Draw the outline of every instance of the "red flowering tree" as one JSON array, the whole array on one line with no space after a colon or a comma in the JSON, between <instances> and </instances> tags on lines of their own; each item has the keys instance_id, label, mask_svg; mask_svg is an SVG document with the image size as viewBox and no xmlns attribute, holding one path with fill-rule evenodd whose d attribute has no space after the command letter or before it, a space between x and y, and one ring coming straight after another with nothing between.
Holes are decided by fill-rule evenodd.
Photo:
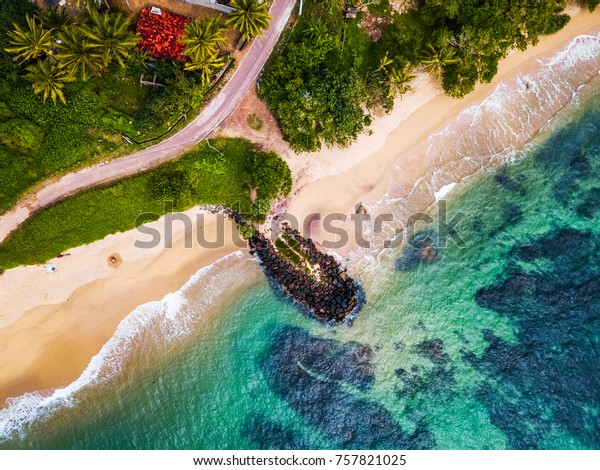
<instances>
[{"instance_id":1,"label":"red flowering tree","mask_svg":"<svg viewBox=\"0 0 600 470\"><path fill-rule=\"evenodd\" d=\"M184 52L184 45L180 40L184 33L184 29L186 24L191 21L189 18L164 11L159 15L151 12L151 8L147 7L141 11L137 25L137 30L142 39L137 46L140 50L146 51L154 57L169 60L187 61Z\"/></svg>"}]
</instances>

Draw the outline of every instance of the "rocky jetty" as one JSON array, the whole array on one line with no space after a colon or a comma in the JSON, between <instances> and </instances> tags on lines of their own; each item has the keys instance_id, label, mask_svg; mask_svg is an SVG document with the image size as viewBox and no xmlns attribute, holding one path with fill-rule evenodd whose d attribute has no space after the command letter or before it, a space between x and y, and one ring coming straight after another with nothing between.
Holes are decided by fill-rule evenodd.
<instances>
[{"instance_id":1,"label":"rocky jetty","mask_svg":"<svg viewBox=\"0 0 600 470\"><path fill-rule=\"evenodd\" d=\"M284 256L269 239L257 232L249 239L249 245L252 253L256 255L260 261L263 269L271 281L283 291L285 295L291 298L305 309L310 315L319 320L327 323L338 324L351 321L362 306L364 299L363 291L359 284L352 279L332 256L319 251L311 240L303 238L297 231L287 226L282 228L284 234L294 247L295 253L299 253L307 262L301 267Z\"/></svg>"}]
</instances>

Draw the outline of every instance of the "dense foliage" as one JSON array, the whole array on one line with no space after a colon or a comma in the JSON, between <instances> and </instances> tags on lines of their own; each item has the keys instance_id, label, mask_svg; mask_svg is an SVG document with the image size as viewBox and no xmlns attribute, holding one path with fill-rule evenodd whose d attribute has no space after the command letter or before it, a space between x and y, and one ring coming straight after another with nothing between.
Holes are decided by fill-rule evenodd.
<instances>
[{"instance_id":1,"label":"dense foliage","mask_svg":"<svg viewBox=\"0 0 600 470\"><path fill-rule=\"evenodd\" d=\"M131 152L139 148L128 144L122 139L122 134L127 134L139 142L159 136L191 109L198 109L207 91L200 74L183 72L183 64L159 60L148 65L148 55L134 50L131 43L122 49L122 41L111 48L92 47L84 31L73 27L71 20L48 12L40 14L31 3L19 0L5 0L0 3L0 212L8 210L25 191L44 178L102 158L109 158ZM13 59L17 52L9 53L4 49L15 46L9 34L19 26L26 33L30 30L26 15L54 35L60 35L61 43L54 45L53 60L41 60L41 55L31 59ZM51 105L53 88L38 89L43 96L46 92L49 103L44 104L42 97L36 96L30 82L23 79L27 76L46 74L49 78L58 73L69 74L78 81L66 80L59 84L67 103L62 103L58 94L56 106ZM98 29L110 43L115 32L113 27L122 28L129 24L121 20L105 25L101 20ZM146 79L166 86L139 86L142 75ZM82 23L88 25L88 34L99 34L91 25L93 19ZM64 65L61 69L53 62L54 58Z\"/></svg>"},{"instance_id":2,"label":"dense foliage","mask_svg":"<svg viewBox=\"0 0 600 470\"><path fill-rule=\"evenodd\" d=\"M346 3L341 0L329 2L306 2L306 8L284 50L267 68L260 86L261 95L266 97L284 132L284 136L296 151L313 151L319 149L322 141L329 145L346 145L360 133L369 120L362 106L372 96L372 103L390 106L386 99L389 89L383 83L384 74L376 72L376 63L373 59L373 45L355 23L345 23L341 20Z\"/></svg>"},{"instance_id":3,"label":"dense foliage","mask_svg":"<svg viewBox=\"0 0 600 470\"><path fill-rule=\"evenodd\" d=\"M326 1L306 0L302 15L283 50L267 67L259 88L278 120L289 143L296 151L315 151L322 143L344 145L355 138L369 121L371 109L391 109L393 98L411 90L412 69L420 67L437 79L441 78L444 90L451 96L459 98L472 91L477 82L489 82L496 75L499 62L511 48L525 49L529 44L535 44L541 35L554 33L566 24L570 17L561 13L565 6L565 0L422 0L413 2L416 7L399 14L393 10L388 0L363 3L369 7L359 7L357 19L345 18L346 2L341 0ZM367 15L380 17L382 23L380 38L369 39L362 22ZM592 9L599 0L587 0L586 4Z\"/></svg>"},{"instance_id":4,"label":"dense foliage","mask_svg":"<svg viewBox=\"0 0 600 470\"><path fill-rule=\"evenodd\" d=\"M451 49L456 52L457 63L442 64L443 88L452 97L461 97L470 92L478 81L489 82L496 75L499 60L505 57L510 48L525 49L528 45L537 43L541 35L554 33L563 27L570 18L559 13L565 8L565 0L488 0L484 1L462 0L425 0L417 13L425 31L429 42L436 50Z\"/></svg>"},{"instance_id":5,"label":"dense foliage","mask_svg":"<svg viewBox=\"0 0 600 470\"><path fill-rule=\"evenodd\" d=\"M582 3L588 7L590 11L594 11L596 7L600 4L600 0L582 0Z\"/></svg>"},{"instance_id":6,"label":"dense foliage","mask_svg":"<svg viewBox=\"0 0 600 470\"><path fill-rule=\"evenodd\" d=\"M266 215L257 210L259 206L269 207L270 200L289 195L291 188L291 173L285 162L275 154L258 151L250 142L240 139L226 139L220 138L199 146L176 161L162 166L146 174L124 180L106 188L97 189L78 195L42 212L29 221L9 238L0 248L0 267L5 269L22 264L42 263L73 247L99 240L110 234L134 228L137 224L156 219L167 211L182 211L199 204L223 204L247 214L249 218L262 221ZM250 198L250 188L255 188L258 199L253 203ZM145 213L144 220L138 218Z\"/></svg>"}]
</instances>

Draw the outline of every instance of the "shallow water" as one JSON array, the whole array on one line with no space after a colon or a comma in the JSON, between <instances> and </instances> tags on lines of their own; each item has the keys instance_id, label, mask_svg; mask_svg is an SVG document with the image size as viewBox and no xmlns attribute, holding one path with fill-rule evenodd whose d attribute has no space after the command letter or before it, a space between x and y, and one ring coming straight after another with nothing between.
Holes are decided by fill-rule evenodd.
<instances>
[{"instance_id":1,"label":"shallow water","mask_svg":"<svg viewBox=\"0 0 600 470\"><path fill-rule=\"evenodd\" d=\"M113 371L109 363L91 380L67 393L69 399L42 401L35 394L0 412L5 448L494 448L600 448L600 256L600 86L595 82L580 91L572 102L523 150L512 155L512 163L480 173L459 186L448 196L448 218L463 214L457 230L467 246L461 247L451 240L432 263L419 261L418 252L404 246L383 259L369 275L378 279L353 327L327 327L302 316L294 306L274 294L260 276L255 262L237 254L235 276L222 268L212 278L201 275L180 295L155 310L151 322L127 338L128 360ZM436 222L418 229L439 246L444 236ZM227 297L217 317L206 314L205 304L218 302L210 296Z\"/></svg>"}]
</instances>

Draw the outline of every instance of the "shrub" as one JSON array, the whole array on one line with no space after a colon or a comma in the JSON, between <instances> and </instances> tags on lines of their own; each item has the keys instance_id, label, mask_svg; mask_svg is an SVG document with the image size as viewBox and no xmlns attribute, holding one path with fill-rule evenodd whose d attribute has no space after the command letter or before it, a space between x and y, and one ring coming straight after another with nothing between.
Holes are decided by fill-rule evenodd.
<instances>
[{"instance_id":1,"label":"shrub","mask_svg":"<svg viewBox=\"0 0 600 470\"><path fill-rule=\"evenodd\" d=\"M16 118L0 123L0 142L9 148L13 148L21 152L37 149L41 144L44 137L44 132L37 124L25 119Z\"/></svg>"}]
</instances>

